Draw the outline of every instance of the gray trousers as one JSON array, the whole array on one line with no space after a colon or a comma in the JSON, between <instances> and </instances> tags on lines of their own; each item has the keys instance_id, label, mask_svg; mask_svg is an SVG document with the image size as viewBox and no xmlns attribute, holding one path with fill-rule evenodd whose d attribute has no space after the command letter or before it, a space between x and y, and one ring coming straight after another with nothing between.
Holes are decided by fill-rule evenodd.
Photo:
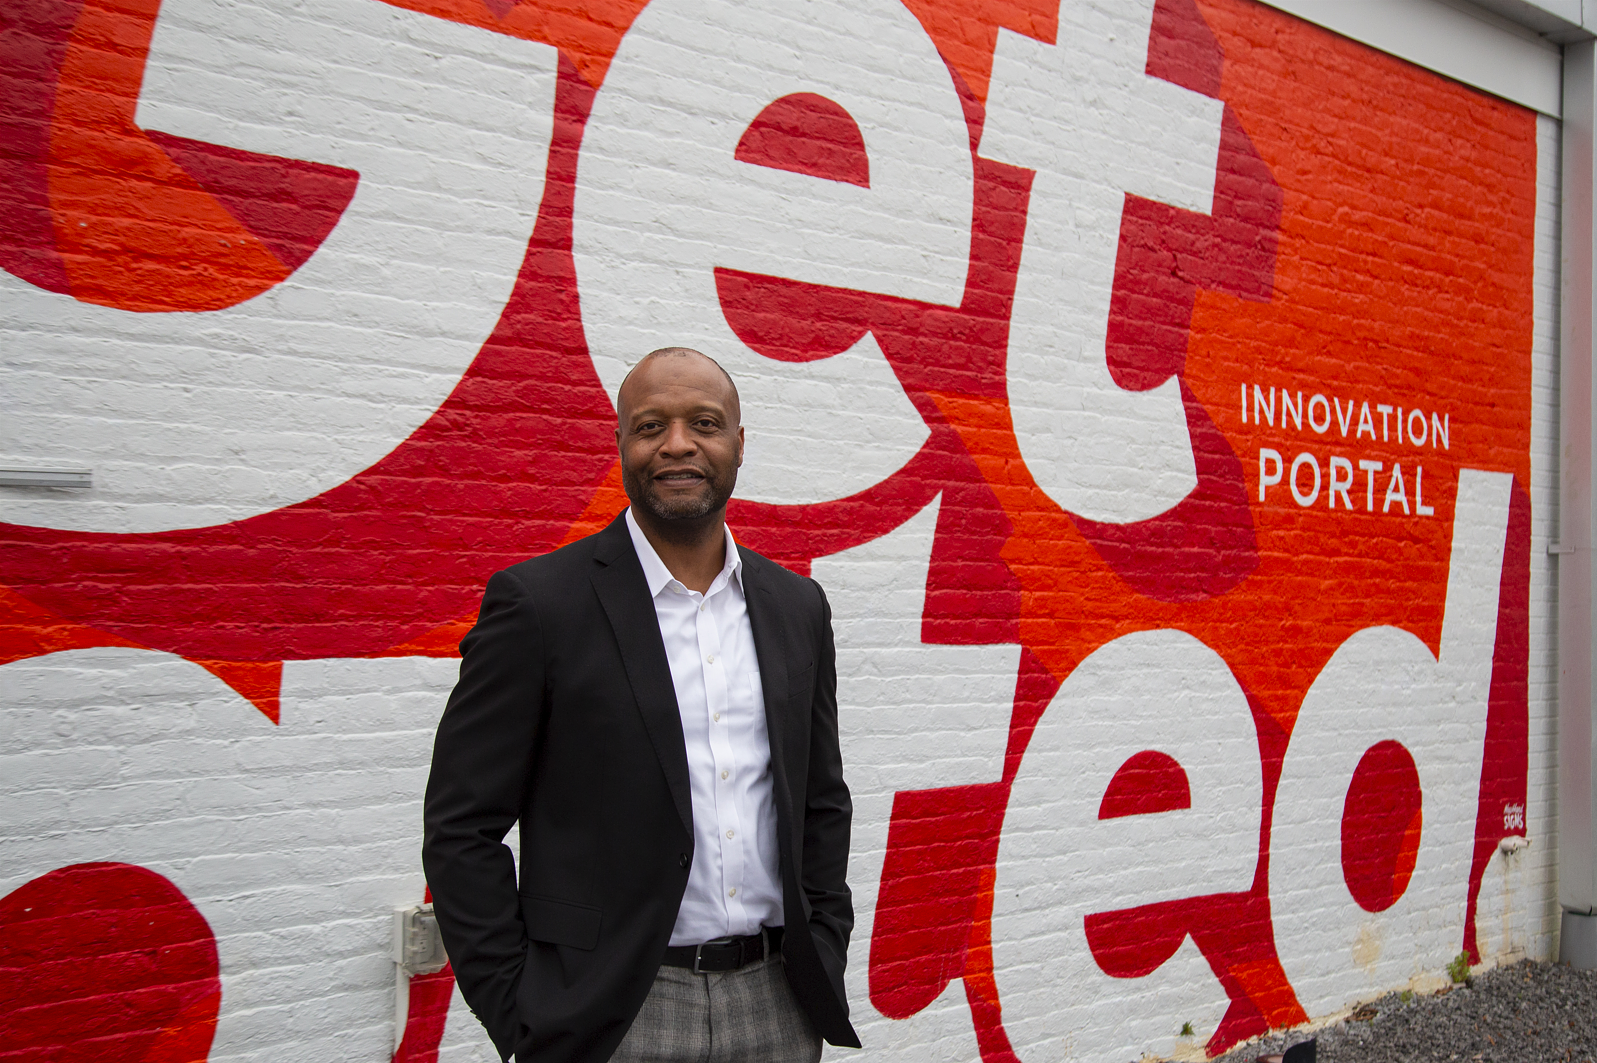
<instances>
[{"instance_id":1,"label":"gray trousers","mask_svg":"<svg viewBox=\"0 0 1597 1063\"><path fill-rule=\"evenodd\" d=\"M612 1063L817 1063L821 1055L821 1040L793 996L779 954L730 972L698 974L684 968L662 966L636 1019L612 1057Z\"/></svg>"}]
</instances>

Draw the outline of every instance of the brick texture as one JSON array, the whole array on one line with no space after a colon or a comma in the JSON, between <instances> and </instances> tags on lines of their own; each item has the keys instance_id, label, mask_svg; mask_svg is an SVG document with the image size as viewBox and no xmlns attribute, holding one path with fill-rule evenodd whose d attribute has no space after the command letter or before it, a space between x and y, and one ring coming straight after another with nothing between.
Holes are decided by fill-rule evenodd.
<instances>
[{"instance_id":1,"label":"brick texture","mask_svg":"<svg viewBox=\"0 0 1597 1063\"><path fill-rule=\"evenodd\" d=\"M872 1060L1202 1059L1265 1030L1325 1017L1392 989L1438 985L1458 953L1483 964L1556 954L1554 579L1546 547L1556 527L1558 124L1248 0L327 0L0 0L1 466L92 468L88 492L0 487L0 795L0 1061L492 1060L447 970L405 982L387 956L390 910L423 900L418 818L432 734L487 575L599 529L625 505L612 440L614 388L651 347L695 343L727 364L742 386L750 453L728 519L740 541L825 584L836 611L843 753L856 804L849 998Z\"/></svg>"}]
</instances>

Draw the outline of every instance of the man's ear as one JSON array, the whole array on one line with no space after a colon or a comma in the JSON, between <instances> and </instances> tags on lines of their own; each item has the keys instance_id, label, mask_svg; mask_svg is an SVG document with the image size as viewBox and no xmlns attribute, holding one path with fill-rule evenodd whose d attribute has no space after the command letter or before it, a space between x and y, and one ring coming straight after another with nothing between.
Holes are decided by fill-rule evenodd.
<instances>
[{"instance_id":1,"label":"man's ear","mask_svg":"<svg viewBox=\"0 0 1597 1063\"><path fill-rule=\"evenodd\" d=\"M745 431L743 426L739 425L737 429L738 450L737 457L737 467L740 468L743 463L745 442Z\"/></svg>"}]
</instances>

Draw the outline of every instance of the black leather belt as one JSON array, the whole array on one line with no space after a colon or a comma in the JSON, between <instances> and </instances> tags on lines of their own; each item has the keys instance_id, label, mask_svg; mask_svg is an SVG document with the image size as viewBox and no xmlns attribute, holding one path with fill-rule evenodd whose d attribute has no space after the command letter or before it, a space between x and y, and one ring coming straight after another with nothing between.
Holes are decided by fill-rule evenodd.
<instances>
[{"instance_id":1,"label":"black leather belt","mask_svg":"<svg viewBox=\"0 0 1597 1063\"><path fill-rule=\"evenodd\" d=\"M664 965L690 969L695 973L713 973L735 970L774 954L780 950L784 927L766 927L759 934L718 939L699 945L670 946L666 949L663 961Z\"/></svg>"}]
</instances>

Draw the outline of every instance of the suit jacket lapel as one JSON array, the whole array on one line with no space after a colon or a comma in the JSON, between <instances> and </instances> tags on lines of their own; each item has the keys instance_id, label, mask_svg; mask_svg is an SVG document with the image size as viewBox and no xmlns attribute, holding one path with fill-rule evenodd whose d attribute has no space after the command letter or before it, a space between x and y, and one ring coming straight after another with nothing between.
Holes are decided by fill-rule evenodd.
<instances>
[{"instance_id":1,"label":"suit jacket lapel","mask_svg":"<svg viewBox=\"0 0 1597 1063\"><path fill-rule=\"evenodd\" d=\"M592 582L615 635L640 715L659 759L680 818L690 837L693 833L691 794L683 731L670 668L647 584L622 514L600 534Z\"/></svg>"},{"instance_id":2,"label":"suit jacket lapel","mask_svg":"<svg viewBox=\"0 0 1597 1063\"><path fill-rule=\"evenodd\" d=\"M785 815L789 810L790 797L784 752L788 690L788 648L783 635L780 610L762 571L765 560L740 547L743 563L743 586L761 677L775 793L779 811Z\"/></svg>"}]
</instances>

